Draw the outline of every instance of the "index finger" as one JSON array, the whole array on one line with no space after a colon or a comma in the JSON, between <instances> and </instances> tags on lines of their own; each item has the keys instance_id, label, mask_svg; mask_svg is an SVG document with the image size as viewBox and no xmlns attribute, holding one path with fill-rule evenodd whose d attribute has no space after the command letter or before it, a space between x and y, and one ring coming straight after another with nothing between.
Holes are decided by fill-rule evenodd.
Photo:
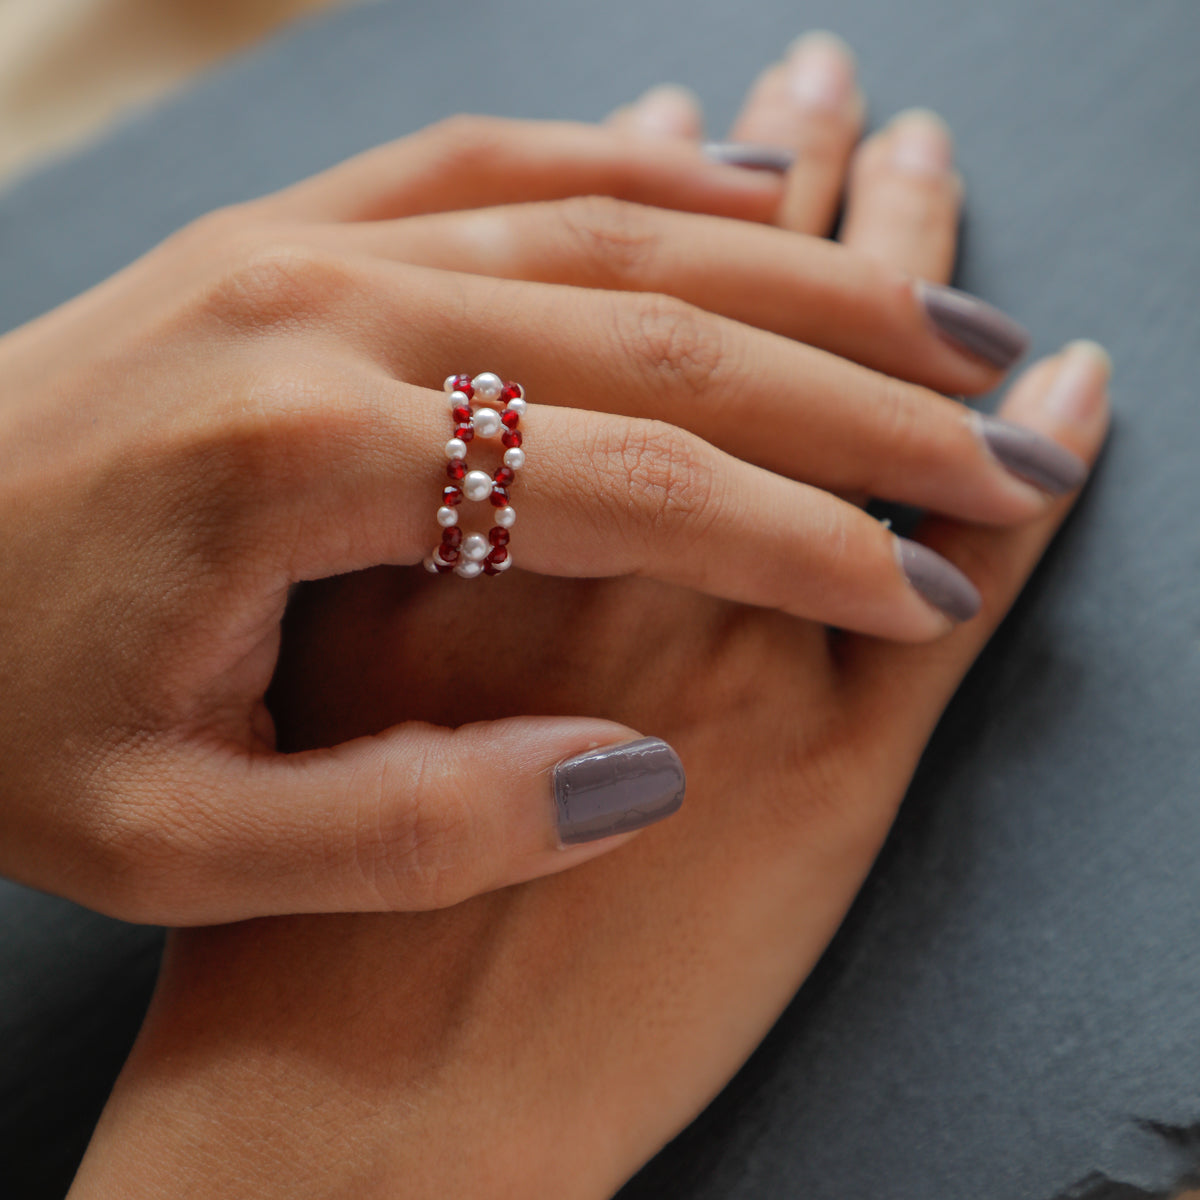
<instances>
[{"instance_id":1,"label":"index finger","mask_svg":"<svg viewBox=\"0 0 1200 1200\"><path fill-rule=\"evenodd\" d=\"M458 116L363 154L254 203L263 214L280 219L344 222L381 220L427 213L591 194L606 195L683 211L704 212L754 221L770 221L779 203L783 185L776 175L724 165L707 157L698 146L682 139L633 139L616 130L569 122L507 120L480 116Z\"/></svg>"}]
</instances>

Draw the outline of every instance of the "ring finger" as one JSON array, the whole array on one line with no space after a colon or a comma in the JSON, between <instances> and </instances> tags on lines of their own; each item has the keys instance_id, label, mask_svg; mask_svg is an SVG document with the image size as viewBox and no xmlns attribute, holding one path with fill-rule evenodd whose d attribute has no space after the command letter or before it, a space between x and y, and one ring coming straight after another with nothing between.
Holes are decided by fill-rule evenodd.
<instances>
[{"instance_id":1,"label":"ring finger","mask_svg":"<svg viewBox=\"0 0 1200 1200\"><path fill-rule=\"evenodd\" d=\"M916 641L932 639L975 612L978 597L968 579L930 551L897 537L859 509L824 492L746 463L665 422L539 405L535 387L517 427L525 443L501 485L488 478L499 450L482 430L468 448L446 438L455 429L446 395L376 378L338 384L343 400L341 430L305 447L292 438L271 509L260 517L278 530L283 509L305 534L287 549L287 582L339 574L385 562L410 563L429 555L426 565L478 576L484 554L491 574L516 562L538 573L574 577L645 576L718 596L889 639ZM450 362L463 342L425 330L422 341ZM559 394L586 369L586 355L559 362ZM507 358L530 357L528 345L514 345ZM464 477L463 449L469 449L471 468Z\"/></svg>"}]
</instances>

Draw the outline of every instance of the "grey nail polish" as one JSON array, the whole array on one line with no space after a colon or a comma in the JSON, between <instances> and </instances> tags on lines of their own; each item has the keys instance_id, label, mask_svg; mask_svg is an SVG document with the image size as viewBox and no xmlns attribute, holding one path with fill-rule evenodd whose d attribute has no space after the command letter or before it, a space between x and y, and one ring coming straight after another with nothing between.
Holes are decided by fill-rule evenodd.
<instances>
[{"instance_id":1,"label":"grey nail polish","mask_svg":"<svg viewBox=\"0 0 1200 1200\"><path fill-rule=\"evenodd\" d=\"M978 356L997 368L1008 368L1026 351L1030 336L1021 325L994 307L968 294L955 289L919 281L915 285L917 297L931 323L938 332L958 347Z\"/></svg>"},{"instance_id":2,"label":"grey nail polish","mask_svg":"<svg viewBox=\"0 0 1200 1200\"><path fill-rule=\"evenodd\" d=\"M795 155L790 151L775 147L737 143L710 143L703 146L703 153L710 159L716 162L741 168L786 174L794 165Z\"/></svg>"},{"instance_id":3,"label":"grey nail polish","mask_svg":"<svg viewBox=\"0 0 1200 1200\"><path fill-rule=\"evenodd\" d=\"M979 592L967 577L948 561L920 543L897 537L896 542L897 559L909 582L925 600L955 622L968 620L977 614L981 606L981 598Z\"/></svg>"},{"instance_id":4,"label":"grey nail polish","mask_svg":"<svg viewBox=\"0 0 1200 1200\"><path fill-rule=\"evenodd\" d=\"M659 738L647 738L586 752L561 762L552 771L560 842L565 846L638 830L667 816L679 809L685 793L685 777L682 763L673 749Z\"/></svg>"},{"instance_id":5,"label":"grey nail polish","mask_svg":"<svg viewBox=\"0 0 1200 1200\"><path fill-rule=\"evenodd\" d=\"M995 417L979 414L976 419L978 432L994 457L1013 474L1051 494L1061 494L1081 486L1088 473L1086 464L1078 457L1052 440L1029 429Z\"/></svg>"}]
</instances>

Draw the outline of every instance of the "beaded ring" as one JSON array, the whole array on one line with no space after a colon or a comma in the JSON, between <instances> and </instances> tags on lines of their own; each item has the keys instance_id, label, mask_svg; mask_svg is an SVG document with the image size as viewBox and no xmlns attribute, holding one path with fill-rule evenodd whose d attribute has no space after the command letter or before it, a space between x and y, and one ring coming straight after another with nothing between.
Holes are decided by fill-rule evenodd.
<instances>
[{"instance_id":1,"label":"beaded ring","mask_svg":"<svg viewBox=\"0 0 1200 1200\"><path fill-rule=\"evenodd\" d=\"M427 571L439 574L452 572L463 578L498 575L513 565L508 540L517 515L509 502L509 489L525 460L519 423L527 408L524 389L518 384L504 381L489 371L472 378L464 374L448 376L443 385L449 400L455 435L446 444L448 486L444 487L437 520L442 529L441 542L423 562ZM468 445L477 435L486 439L499 435L504 448L503 463L491 476L481 470L468 470L465 461ZM476 532L463 534L457 510L464 498L471 501L489 501L495 507L494 524L486 535ZM499 412L493 405L499 402L505 407Z\"/></svg>"}]
</instances>

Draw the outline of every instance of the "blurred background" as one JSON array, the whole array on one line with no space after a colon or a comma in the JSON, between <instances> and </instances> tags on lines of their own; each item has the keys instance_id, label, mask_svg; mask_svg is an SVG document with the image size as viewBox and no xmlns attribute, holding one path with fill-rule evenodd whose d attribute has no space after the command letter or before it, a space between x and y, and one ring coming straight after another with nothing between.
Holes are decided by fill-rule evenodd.
<instances>
[{"instance_id":1,"label":"blurred background","mask_svg":"<svg viewBox=\"0 0 1200 1200\"><path fill-rule=\"evenodd\" d=\"M76 145L130 109L147 104L226 55L250 45L299 16L346 5L348 0L123 0L0 0L0 183L27 170L40 159Z\"/></svg>"}]
</instances>

